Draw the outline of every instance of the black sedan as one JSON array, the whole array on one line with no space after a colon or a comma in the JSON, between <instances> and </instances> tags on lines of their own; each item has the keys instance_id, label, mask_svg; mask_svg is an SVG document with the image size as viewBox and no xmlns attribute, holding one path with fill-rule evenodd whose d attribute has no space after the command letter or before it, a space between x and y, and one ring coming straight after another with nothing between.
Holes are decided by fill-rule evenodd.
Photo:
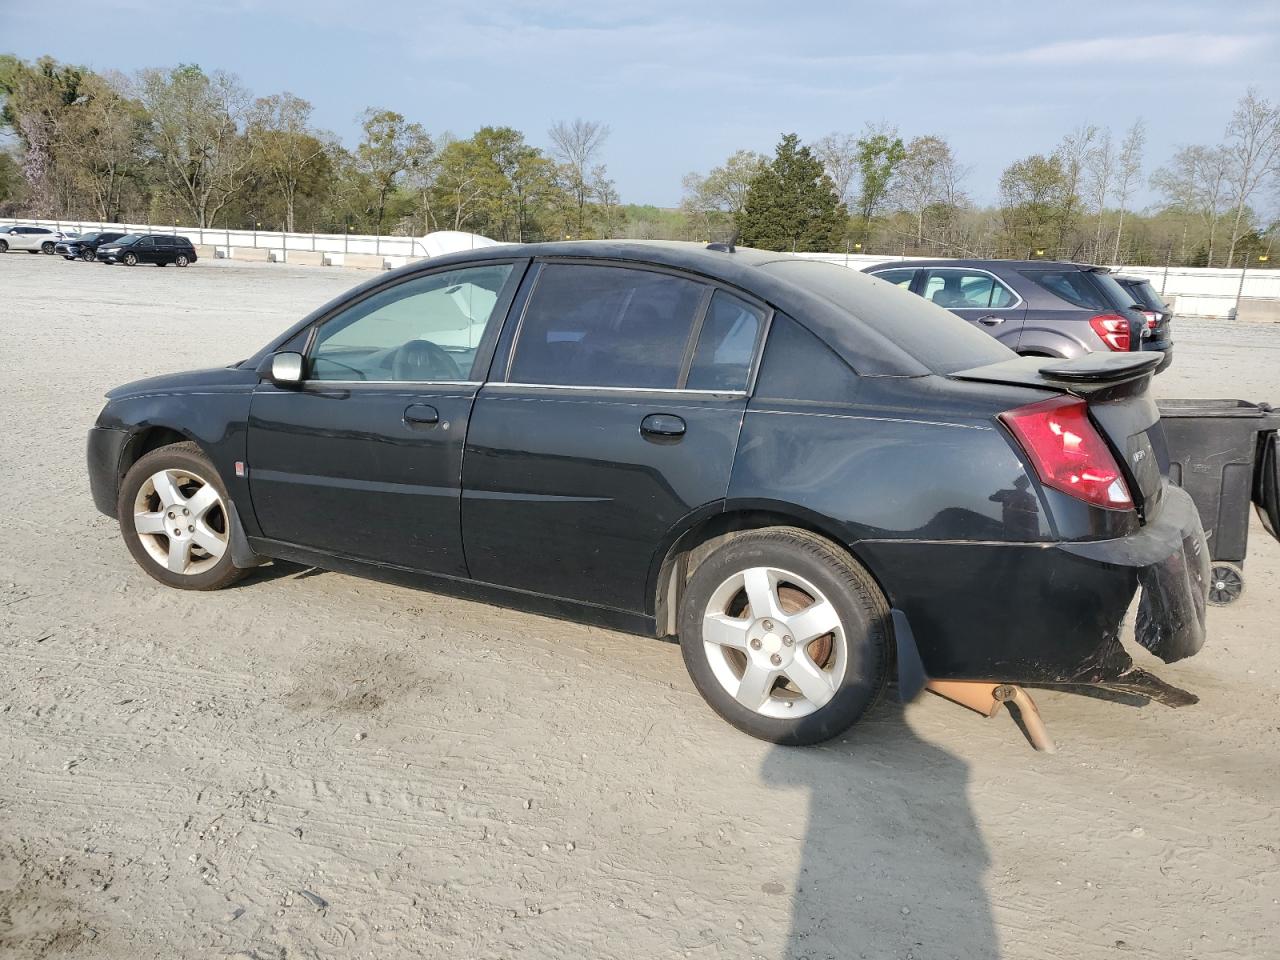
<instances>
[{"instance_id":1,"label":"black sedan","mask_svg":"<svg viewBox=\"0 0 1280 960\"><path fill-rule=\"evenodd\" d=\"M1162 429L1148 389L1155 354L1093 354L1072 360L1022 358L945 310L878 279L838 266L743 248L604 242L493 247L425 261L376 278L316 310L249 358L226 367L162 376L114 389L87 441L94 502L119 521L128 550L148 574L169 586L200 590L224 587L267 558L288 559L677 639L696 687L718 713L749 734L779 743L814 743L843 731L877 702L895 664L902 697L942 680L1112 686L1177 701L1132 663L1119 638L1126 608L1141 585L1137 640L1168 662L1195 653L1203 643L1208 552L1196 510L1184 492L1165 481Z\"/></svg>"},{"instance_id":2,"label":"black sedan","mask_svg":"<svg viewBox=\"0 0 1280 960\"><path fill-rule=\"evenodd\" d=\"M93 262L96 257L96 251L101 246L120 239L126 235L122 232L112 232L108 231L88 233L78 237L65 239L55 245L54 252L68 260L82 259L87 262Z\"/></svg>"}]
</instances>

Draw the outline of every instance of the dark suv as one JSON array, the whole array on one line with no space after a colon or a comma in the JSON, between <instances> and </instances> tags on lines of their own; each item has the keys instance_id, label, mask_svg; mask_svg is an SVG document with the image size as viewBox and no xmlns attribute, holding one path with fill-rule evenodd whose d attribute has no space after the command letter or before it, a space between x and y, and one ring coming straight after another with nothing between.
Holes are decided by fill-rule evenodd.
<instances>
[{"instance_id":1,"label":"dark suv","mask_svg":"<svg viewBox=\"0 0 1280 960\"><path fill-rule=\"evenodd\" d=\"M66 239L56 244L54 252L69 260L82 259L87 262L93 262L98 248L120 239L126 235L122 232L92 232L79 237Z\"/></svg>"},{"instance_id":2,"label":"dark suv","mask_svg":"<svg viewBox=\"0 0 1280 960\"><path fill-rule=\"evenodd\" d=\"M1143 277L1116 275L1115 280L1132 298L1134 306L1140 309L1146 319L1148 335L1143 342L1143 348L1147 350L1159 350L1165 353L1165 358L1157 372L1166 368L1172 360L1172 328L1173 310L1156 291L1150 281Z\"/></svg>"},{"instance_id":3,"label":"dark suv","mask_svg":"<svg viewBox=\"0 0 1280 960\"><path fill-rule=\"evenodd\" d=\"M1145 317L1135 305L1133 294L1122 288L1106 268L1066 262L985 260L923 260L872 265L863 271L907 289L969 321L1024 356L1072 358L1094 351L1123 352L1160 348L1166 351L1160 370L1170 365L1172 343L1166 340L1147 346L1150 333Z\"/></svg>"},{"instance_id":4,"label":"dark suv","mask_svg":"<svg viewBox=\"0 0 1280 960\"><path fill-rule=\"evenodd\" d=\"M376 278L317 309L237 364L143 380L113 390L88 439L89 476L97 507L118 519L126 547L149 576L178 589L216 590L271 557L411 583L662 637L678 637L693 683L723 717L755 737L808 744L839 734L877 701L896 663L900 695L909 699L927 683L992 711L1005 684L1104 685L1170 702L1193 702L1134 666L1120 642L1121 623L1138 587L1137 640L1168 662L1196 653L1204 641L1209 552L1193 501L1163 477L1165 437L1148 384L1158 356L1096 353L1070 360L1022 358L933 305L845 267L763 251L655 242L590 241L489 247L422 261ZM474 659L459 635L458 670Z\"/></svg>"},{"instance_id":5,"label":"dark suv","mask_svg":"<svg viewBox=\"0 0 1280 960\"><path fill-rule=\"evenodd\" d=\"M97 260L108 263L120 263L131 266L141 263L150 263L161 267L171 263L183 268L197 260L193 245L187 237L164 234L128 234L113 242L99 247L96 254Z\"/></svg>"}]
</instances>

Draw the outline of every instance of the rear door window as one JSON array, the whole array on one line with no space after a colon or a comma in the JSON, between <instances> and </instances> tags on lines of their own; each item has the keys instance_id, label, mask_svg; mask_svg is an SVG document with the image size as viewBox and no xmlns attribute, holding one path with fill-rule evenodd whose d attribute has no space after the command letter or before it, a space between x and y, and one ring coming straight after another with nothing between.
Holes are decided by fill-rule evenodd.
<instances>
[{"instance_id":1,"label":"rear door window","mask_svg":"<svg viewBox=\"0 0 1280 960\"><path fill-rule=\"evenodd\" d=\"M1024 275L1037 285L1063 300L1081 308L1101 311L1115 309L1088 271L1072 269L1043 270L1024 271Z\"/></svg>"},{"instance_id":2,"label":"rear door window","mask_svg":"<svg viewBox=\"0 0 1280 960\"><path fill-rule=\"evenodd\" d=\"M736 391L746 391L751 367L766 316L765 311L723 290L716 290L703 322L685 386L690 389Z\"/></svg>"},{"instance_id":3,"label":"rear door window","mask_svg":"<svg viewBox=\"0 0 1280 960\"><path fill-rule=\"evenodd\" d=\"M678 388L693 324L707 290L704 284L668 273L611 265L548 263L542 267L519 328L508 379L514 383L649 389Z\"/></svg>"},{"instance_id":4,"label":"rear door window","mask_svg":"<svg viewBox=\"0 0 1280 960\"><path fill-rule=\"evenodd\" d=\"M926 277L922 297L948 309L999 309L1013 306L1018 298L1010 289L992 275L982 271L949 268L928 270Z\"/></svg>"}]
</instances>

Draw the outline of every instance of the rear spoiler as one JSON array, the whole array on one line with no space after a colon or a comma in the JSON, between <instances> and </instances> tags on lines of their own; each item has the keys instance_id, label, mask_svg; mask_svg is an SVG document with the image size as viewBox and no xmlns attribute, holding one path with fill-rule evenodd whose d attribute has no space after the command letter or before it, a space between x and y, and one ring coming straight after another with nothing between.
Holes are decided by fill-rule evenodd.
<instances>
[{"instance_id":1,"label":"rear spoiler","mask_svg":"<svg viewBox=\"0 0 1280 960\"><path fill-rule=\"evenodd\" d=\"M950 374L955 379L1062 390L1078 393L1093 393L1131 382L1149 378L1161 361L1163 354L1154 351L1122 353L1088 353L1072 359L1033 357L1019 357Z\"/></svg>"}]
</instances>

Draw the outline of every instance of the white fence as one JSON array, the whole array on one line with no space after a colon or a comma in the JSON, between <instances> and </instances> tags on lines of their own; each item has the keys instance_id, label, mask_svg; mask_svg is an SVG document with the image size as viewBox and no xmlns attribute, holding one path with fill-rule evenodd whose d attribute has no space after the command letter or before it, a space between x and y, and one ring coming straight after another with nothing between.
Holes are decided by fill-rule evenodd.
<instances>
[{"instance_id":1,"label":"white fence","mask_svg":"<svg viewBox=\"0 0 1280 960\"><path fill-rule=\"evenodd\" d=\"M431 256L432 252L421 237L381 236L348 234L287 233L268 231L189 227L178 225L133 224L83 220L43 220L0 218L0 225L42 226L62 231L81 233L107 230L137 233L171 234L185 236L197 245L353 254L363 254L410 258Z\"/></svg>"}]
</instances>

